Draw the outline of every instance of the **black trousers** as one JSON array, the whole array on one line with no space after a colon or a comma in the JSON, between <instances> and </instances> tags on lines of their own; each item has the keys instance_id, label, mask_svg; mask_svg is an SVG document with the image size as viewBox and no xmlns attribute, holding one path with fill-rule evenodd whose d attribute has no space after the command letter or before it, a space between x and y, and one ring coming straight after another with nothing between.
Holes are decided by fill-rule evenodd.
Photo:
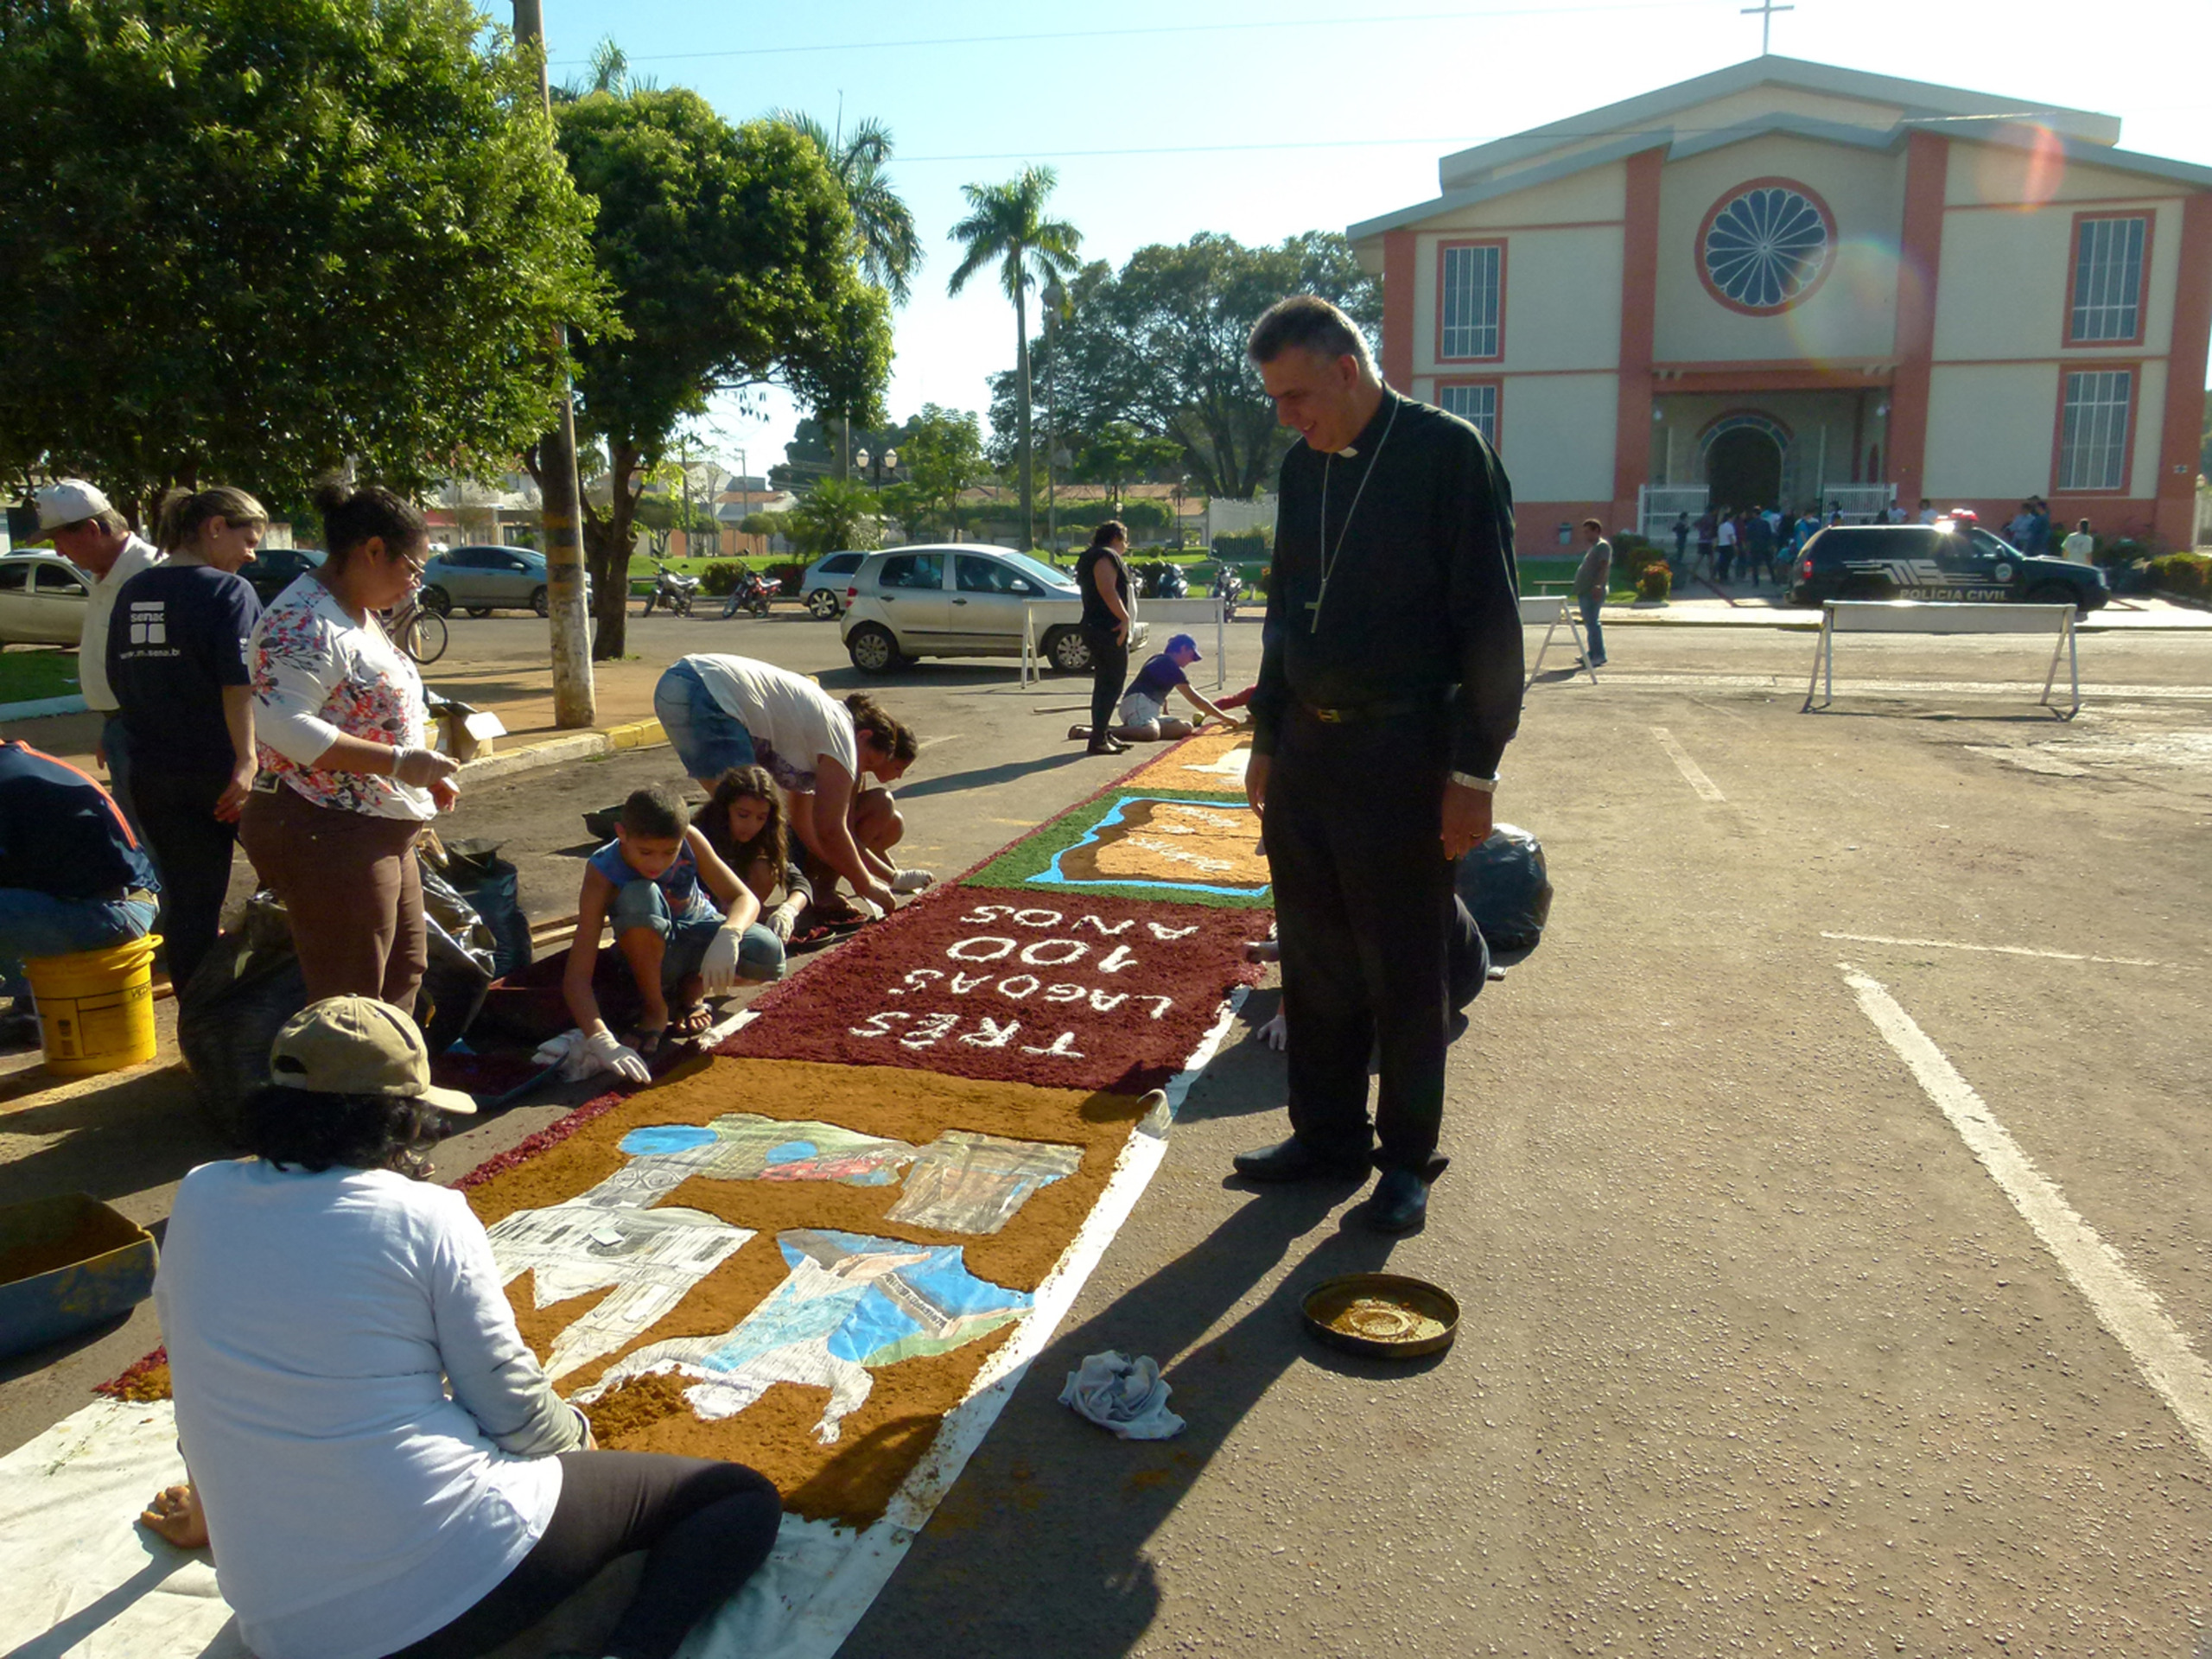
<instances>
[{"instance_id":1,"label":"black trousers","mask_svg":"<svg viewBox=\"0 0 2212 1659\"><path fill-rule=\"evenodd\" d=\"M158 869L162 887L158 929L165 941L171 983L181 992L217 940L236 847L236 825L215 819L214 808L228 781L225 776L170 772L151 765L142 753L130 772L133 796L148 849Z\"/></svg>"},{"instance_id":2,"label":"black trousers","mask_svg":"<svg viewBox=\"0 0 2212 1659\"><path fill-rule=\"evenodd\" d=\"M556 1511L544 1535L508 1575L470 1610L390 1659L477 1659L526 1630L616 1558L642 1548L650 1552L635 1599L604 1645L593 1650L620 1659L668 1659L693 1624L736 1592L766 1558L780 1524L781 1502L772 1483L744 1465L662 1454L594 1451L561 1454L563 1484Z\"/></svg>"},{"instance_id":3,"label":"black trousers","mask_svg":"<svg viewBox=\"0 0 2212 1659\"><path fill-rule=\"evenodd\" d=\"M1448 998L1465 988L1449 983L1447 931L1456 930L1452 869L1440 844L1441 797L1449 772L1442 715L1422 714L1363 723L1326 724L1294 709L1282 725L1268 779L1263 830L1275 896L1287 1039L1288 1107L1293 1132L1325 1156L1350 1160L1373 1154L1379 1166L1433 1173L1442 1110ZM1372 1128L1366 1109L1370 1052L1379 1051L1380 1088Z\"/></svg>"},{"instance_id":4,"label":"black trousers","mask_svg":"<svg viewBox=\"0 0 2212 1659\"><path fill-rule=\"evenodd\" d=\"M1091 699L1091 741L1103 741L1111 732L1116 710L1128 676L1128 652L1125 644L1116 640L1112 631L1086 626L1084 631L1092 658L1094 677Z\"/></svg>"}]
</instances>

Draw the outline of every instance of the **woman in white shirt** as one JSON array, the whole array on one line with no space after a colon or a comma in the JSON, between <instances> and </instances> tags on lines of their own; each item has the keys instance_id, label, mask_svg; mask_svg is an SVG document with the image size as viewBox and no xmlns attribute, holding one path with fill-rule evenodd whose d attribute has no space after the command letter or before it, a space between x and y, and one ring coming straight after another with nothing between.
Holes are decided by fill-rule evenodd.
<instances>
[{"instance_id":1,"label":"woman in white shirt","mask_svg":"<svg viewBox=\"0 0 2212 1659\"><path fill-rule=\"evenodd\" d=\"M314 1002L284 1027L271 1049L271 1084L246 1105L244 1138L257 1157L194 1169L176 1193L155 1293L171 1370L179 1440L194 1484L164 1493L146 1521L174 1543L212 1546L219 1586L258 1659L458 1659L488 1652L529 1627L619 1554L650 1551L638 1597L599 1652L625 1659L663 1659L764 1560L780 1525L780 1499L764 1477L734 1463L594 1450L582 1415L555 1395L518 1332L486 1232L460 1193L424 1181L442 1112L474 1111L468 1096L430 1085L427 1047L407 1014L368 996Z\"/></svg>"},{"instance_id":2,"label":"woman in white shirt","mask_svg":"<svg viewBox=\"0 0 2212 1659\"><path fill-rule=\"evenodd\" d=\"M417 588L429 551L426 524L416 507L383 487L327 484L317 492L327 547L324 564L296 579L264 613L253 632L251 664L259 778L241 819L241 840L263 882L284 903L310 1001L354 992L410 1010L427 963L427 938L414 845L422 826L455 801L455 760L429 747L427 708L416 668L385 632L376 615Z\"/></svg>"}]
</instances>

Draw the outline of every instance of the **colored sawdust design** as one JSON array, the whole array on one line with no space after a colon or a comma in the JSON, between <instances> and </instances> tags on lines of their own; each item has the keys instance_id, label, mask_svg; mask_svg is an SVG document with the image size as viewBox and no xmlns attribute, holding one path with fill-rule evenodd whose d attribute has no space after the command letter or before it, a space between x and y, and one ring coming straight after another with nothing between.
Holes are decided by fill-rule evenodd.
<instances>
[{"instance_id":1,"label":"colored sawdust design","mask_svg":"<svg viewBox=\"0 0 2212 1659\"><path fill-rule=\"evenodd\" d=\"M1245 804L1125 798L1116 804L1082 841L1057 855L1046 871L1029 879L1033 885L1090 888L1111 886L1161 887L1178 892L1194 886L1213 893L1264 896L1271 882L1267 861L1259 846L1259 817Z\"/></svg>"},{"instance_id":2,"label":"colored sawdust design","mask_svg":"<svg viewBox=\"0 0 2212 1659\"><path fill-rule=\"evenodd\" d=\"M806 974L805 1014L760 1020L733 1035L721 1053L925 1069L942 1074L1140 1094L1172 1078L1213 1023L1224 998L1260 972L1243 958L1245 943L1264 936L1264 921L1248 911L1139 903L1090 893L1025 893L1018 902L998 902L1007 895L963 889L902 914L896 927L868 930Z\"/></svg>"},{"instance_id":3,"label":"colored sawdust design","mask_svg":"<svg viewBox=\"0 0 2212 1659\"><path fill-rule=\"evenodd\" d=\"M913 1219L920 1160L899 1184L720 1178L693 1169L671 1187L656 1173L648 1206L597 1210L588 1220L607 1229L604 1245L583 1235L573 1259L628 1249L628 1225L681 1215L707 1255L743 1235L645 1327L630 1327L621 1345L571 1365L560 1382L564 1393L595 1395L586 1407L601 1444L613 1449L664 1451L745 1462L774 1480L793 1513L862 1526L874 1520L931 1446L937 1421L964 1396L1094 1206L1143 1107L1135 1097L941 1076L920 1070L721 1058L594 1116L529 1161L508 1166L468 1190L471 1204L496 1236L531 1231L546 1214L589 1208L576 1200L667 1154L639 1150L672 1144L676 1125L709 1130L733 1113L924 1149L967 1135L1073 1153L1077 1163L1066 1177L1028 1188L998 1233L957 1235ZM868 1387L839 1365L819 1366L823 1381L768 1380L735 1414L709 1421L685 1394L714 1376L614 1374L644 1349L724 1349L779 1294L789 1298L797 1273L790 1242L800 1237L863 1238L879 1256L910 1255L940 1266L952 1257L977 1306L954 1306L951 1319L969 1321L959 1345L932 1354L907 1331L861 1349L855 1335L830 1357L866 1366ZM571 1329L590 1325L620 1290L591 1287L584 1268L550 1287L518 1268L507 1287L524 1339L549 1360ZM804 1374L786 1345L768 1370ZM904 1300L906 1287L894 1277L884 1294ZM838 1431L832 1444L817 1438L826 1421Z\"/></svg>"},{"instance_id":4,"label":"colored sawdust design","mask_svg":"<svg viewBox=\"0 0 2212 1659\"><path fill-rule=\"evenodd\" d=\"M1208 732L1185 741L1140 768L1124 781L1123 789L1147 792L1229 792L1242 795L1251 748L1251 735L1244 732Z\"/></svg>"},{"instance_id":5,"label":"colored sawdust design","mask_svg":"<svg viewBox=\"0 0 2212 1659\"><path fill-rule=\"evenodd\" d=\"M1058 817L963 879L965 887L1030 894L1029 903L1073 901L1074 895L1137 901L1154 915L1160 905L1227 909L1262 909L1272 905L1264 861L1258 859L1259 823L1240 792L1215 794L1187 791L1150 795L1120 787ZM1151 817L1165 806L1183 809L1185 830L1210 818L1223 838L1203 855L1210 858L1230 852L1255 862L1233 864L1231 878L1210 880L1192 865L1168 858L1157 850L1168 838L1149 829ZM1070 875L1065 861L1072 853L1082 868L1103 837L1117 841L1128 832L1122 827L1134 810L1146 821L1137 830L1150 845L1116 855L1135 875ZM1257 883L1236 881L1234 875L1257 876ZM1230 824L1243 826L1236 834L1226 833Z\"/></svg>"}]
</instances>

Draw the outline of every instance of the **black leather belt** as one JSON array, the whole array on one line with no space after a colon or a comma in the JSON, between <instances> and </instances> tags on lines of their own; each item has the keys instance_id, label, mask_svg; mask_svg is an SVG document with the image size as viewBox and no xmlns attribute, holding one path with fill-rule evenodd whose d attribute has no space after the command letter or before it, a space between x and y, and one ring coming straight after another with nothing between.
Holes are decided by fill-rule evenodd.
<instances>
[{"instance_id":1,"label":"black leather belt","mask_svg":"<svg viewBox=\"0 0 2212 1659\"><path fill-rule=\"evenodd\" d=\"M1334 725L1370 723L1390 718L1439 711L1444 703L1440 695L1421 697L1395 699L1337 707L1323 707L1300 702L1295 705L1300 713L1322 723Z\"/></svg>"}]
</instances>

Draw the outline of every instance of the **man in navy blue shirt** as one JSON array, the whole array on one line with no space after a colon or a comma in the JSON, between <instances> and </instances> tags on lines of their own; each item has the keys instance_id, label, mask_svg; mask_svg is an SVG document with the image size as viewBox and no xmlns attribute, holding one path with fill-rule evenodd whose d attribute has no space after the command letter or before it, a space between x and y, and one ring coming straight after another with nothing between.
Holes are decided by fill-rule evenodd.
<instances>
[{"instance_id":1,"label":"man in navy blue shirt","mask_svg":"<svg viewBox=\"0 0 2212 1659\"><path fill-rule=\"evenodd\" d=\"M112 798L90 776L20 741L0 743L0 989L17 999L15 1011L0 1027L0 1037L24 1041L32 1010L22 960L105 948L142 938L152 928L158 901L158 884L150 864Z\"/></svg>"}]
</instances>

